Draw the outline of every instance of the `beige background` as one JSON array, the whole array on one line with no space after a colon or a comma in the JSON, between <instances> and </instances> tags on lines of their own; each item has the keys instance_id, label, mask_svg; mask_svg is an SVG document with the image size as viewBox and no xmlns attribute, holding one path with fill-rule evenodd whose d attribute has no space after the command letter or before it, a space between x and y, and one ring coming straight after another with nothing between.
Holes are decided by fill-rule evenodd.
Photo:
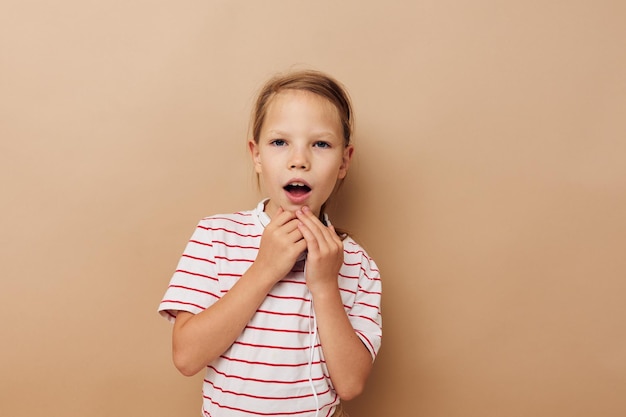
<instances>
[{"instance_id":1,"label":"beige background","mask_svg":"<svg viewBox=\"0 0 626 417\"><path fill-rule=\"evenodd\" d=\"M254 93L269 75L297 64L328 71L344 82L352 93L357 113L356 161L333 211L335 223L350 229L377 261L384 274L384 341L365 395L347 405L353 417L408 416L433 417L626 416L626 46L626 3L620 0L538 1L181 1L1 1L0 6L0 246L1 275L0 416L44 416L199 416L200 379L180 376L170 362L170 326L155 311L180 254L199 217L215 213L250 208L260 199L245 148L248 116Z\"/></svg>"}]
</instances>

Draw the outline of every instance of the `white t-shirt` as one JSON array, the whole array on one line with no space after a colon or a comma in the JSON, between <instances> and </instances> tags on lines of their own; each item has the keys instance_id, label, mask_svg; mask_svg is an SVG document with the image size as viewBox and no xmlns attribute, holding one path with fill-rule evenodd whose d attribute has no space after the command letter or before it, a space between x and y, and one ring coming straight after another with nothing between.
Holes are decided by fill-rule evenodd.
<instances>
[{"instance_id":1,"label":"white t-shirt","mask_svg":"<svg viewBox=\"0 0 626 417\"><path fill-rule=\"evenodd\" d=\"M330 416L340 400L333 388L324 359L316 329L310 294L305 283L304 271L305 259L297 262L291 272L274 286L244 330L228 350L207 366L203 386L203 412L206 417L241 417L245 416L302 417L315 416L318 408L320 417ZM263 200L254 210L208 217L200 221L186 247L159 308L160 314L174 322L178 310L196 314L211 306L229 290L250 266L256 258L267 217L263 212L264 204ZM380 310L381 284L379 272L375 263L355 241L348 237L344 241L344 262L338 276L341 295L346 312L355 331L374 358L381 347L382 323Z\"/></svg>"}]
</instances>

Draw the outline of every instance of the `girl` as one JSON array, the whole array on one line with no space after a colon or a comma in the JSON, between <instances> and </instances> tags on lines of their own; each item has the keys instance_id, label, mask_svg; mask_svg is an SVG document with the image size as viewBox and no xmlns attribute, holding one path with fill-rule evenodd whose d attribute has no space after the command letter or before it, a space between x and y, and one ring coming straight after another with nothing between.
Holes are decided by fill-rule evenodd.
<instances>
[{"instance_id":1,"label":"girl","mask_svg":"<svg viewBox=\"0 0 626 417\"><path fill-rule=\"evenodd\" d=\"M347 94L340 84L325 74L314 71L300 71L274 78L265 85L256 102L248 146L255 170L267 195L254 210L211 216L200 221L184 252L159 308L161 314L173 322L173 360L180 372L189 377L205 369L203 388L203 415L207 417L277 416L282 417L343 416L340 400L350 400L361 393L381 343L382 330L380 308L381 284L377 265L354 240L333 228L324 210L326 202L346 176L353 155L351 105Z\"/></svg>"}]
</instances>

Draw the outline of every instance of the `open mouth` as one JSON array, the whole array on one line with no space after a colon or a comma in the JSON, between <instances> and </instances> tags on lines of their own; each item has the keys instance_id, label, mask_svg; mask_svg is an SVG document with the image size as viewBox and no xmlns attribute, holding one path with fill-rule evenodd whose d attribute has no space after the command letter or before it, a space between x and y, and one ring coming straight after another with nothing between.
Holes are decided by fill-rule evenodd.
<instances>
[{"instance_id":1,"label":"open mouth","mask_svg":"<svg viewBox=\"0 0 626 417\"><path fill-rule=\"evenodd\" d=\"M288 183L285 187L283 187L285 191L294 196L301 196L306 194L310 192L311 188L307 185L305 183L299 182Z\"/></svg>"}]
</instances>

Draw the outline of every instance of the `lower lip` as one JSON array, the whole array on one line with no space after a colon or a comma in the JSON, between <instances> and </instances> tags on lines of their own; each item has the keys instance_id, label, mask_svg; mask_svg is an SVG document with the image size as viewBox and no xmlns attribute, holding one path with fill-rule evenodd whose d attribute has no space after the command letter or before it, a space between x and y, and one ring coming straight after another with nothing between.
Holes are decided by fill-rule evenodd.
<instances>
[{"instance_id":1,"label":"lower lip","mask_svg":"<svg viewBox=\"0 0 626 417\"><path fill-rule=\"evenodd\" d=\"M306 201L309 197L311 193L310 191L306 193L296 195L285 191L285 194L289 201L293 204L302 204L306 202Z\"/></svg>"}]
</instances>

